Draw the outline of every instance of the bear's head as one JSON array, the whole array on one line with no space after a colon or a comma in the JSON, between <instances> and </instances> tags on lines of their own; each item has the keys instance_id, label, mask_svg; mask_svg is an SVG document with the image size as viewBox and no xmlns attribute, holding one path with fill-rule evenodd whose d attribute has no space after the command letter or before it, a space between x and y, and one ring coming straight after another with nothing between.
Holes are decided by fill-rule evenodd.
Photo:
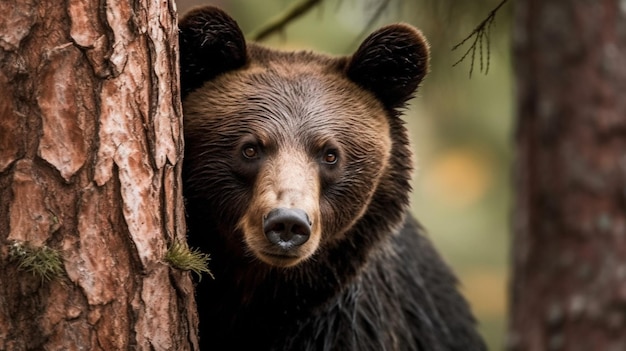
<instances>
[{"instance_id":1,"label":"bear's head","mask_svg":"<svg viewBox=\"0 0 626 351\"><path fill-rule=\"evenodd\" d=\"M239 259L270 267L302 267L320 261L342 264L345 255L364 261L370 247L399 226L407 207L412 161L406 130L399 116L407 100L411 98L427 71L429 56L428 44L420 32L409 25L393 24L378 30L365 39L356 52L348 57L335 57L307 52L281 52L246 42L236 22L218 8L206 7L190 11L180 22L181 89L183 93L185 141L184 180L193 236L206 236L207 250L225 250Z\"/></svg>"}]
</instances>

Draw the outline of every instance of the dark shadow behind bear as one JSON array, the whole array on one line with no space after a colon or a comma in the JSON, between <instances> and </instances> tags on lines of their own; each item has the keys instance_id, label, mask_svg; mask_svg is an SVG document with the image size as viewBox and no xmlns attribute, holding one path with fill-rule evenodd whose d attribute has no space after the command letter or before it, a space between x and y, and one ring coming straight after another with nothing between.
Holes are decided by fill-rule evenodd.
<instances>
[{"instance_id":1,"label":"dark shadow behind bear","mask_svg":"<svg viewBox=\"0 0 626 351\"><path fill-rule=\"evenodd\" d=\"M218 8L206 7L190 11L180 22L180 58L185 130L184 189L187 205L190 244L212 254L211 266L215 280L206 277L197 283L201 349L241 350L485 350L467 303L457 290L457 280L424 236L418 223L407 212L412 160L407 131L399 116L407 100L411 98L428 70L429 46L420 32L407 24L393 24L371 34L351 57L338 57L308 52L281 52L247 42L235 21Z\"/></svg>"}]
</instances>

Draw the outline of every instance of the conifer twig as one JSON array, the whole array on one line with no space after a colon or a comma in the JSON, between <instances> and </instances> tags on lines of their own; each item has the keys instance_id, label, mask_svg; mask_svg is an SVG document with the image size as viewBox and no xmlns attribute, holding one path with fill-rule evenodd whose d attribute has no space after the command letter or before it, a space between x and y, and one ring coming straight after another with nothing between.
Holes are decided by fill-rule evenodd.
<instances>
[{"instance_id":1,"label":"conifer twig","mask_svg":"<svg viewBox=\"0 0 626 351\"><path fill-rule=\"evenodd\" d=\"M480 63L480 71L486 74L488 73L490 60L490 40L489 36L491 27L494 23L496 14L500 8L509 0L502 0L494 9L490 11L487 17L477 25L475 29L464 39L453 47L452 51L458 49L471 39L474 38L472 43L460 59L453 64L453 67L464 61L469 56L471 56L470 70L469 75L472 76L474 65L476 52L478 48ZM486 49L486 56L484 60L483 56L484 54Z\"/></svg>"},{"instance_id":2,"label":"conifer twig","mask_svg":"<svg viewBox=\"0 0 626 351\"><path fill-rule=\"evenodd\" d=\"M295 4L282 13L273 18L267 23L265 25L249 34L250 38L255 41L261 41L276 32L282 31L288 24L306 13L315 6L322 2L324 0L305 0Z\"/></svg>"}]
</instances>

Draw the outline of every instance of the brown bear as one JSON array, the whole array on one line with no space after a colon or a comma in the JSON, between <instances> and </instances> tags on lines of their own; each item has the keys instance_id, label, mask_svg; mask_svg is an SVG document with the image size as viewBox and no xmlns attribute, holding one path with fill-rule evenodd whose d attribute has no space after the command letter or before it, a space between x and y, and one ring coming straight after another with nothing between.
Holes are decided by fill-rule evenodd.
<instances>
[{"instance_id":1,"label":"brown bear","mask_svg":"<svg viewBox=\"0 0 626 351\"><path fill-rule=\"evenodd\" d=\"M206 7L190 11L180 22L181 91L183 95L185 150L183 175L190 244L210 253L214 279L206 278L197 283L201 350L460 350L485 350L466 300L456 290L457 280L422 233L421 227L407 212L412 163L407 131L399 115L428 70L429 47L421 32L406 24L392 24L373 32L350 57L337 57L309 52L282 52L247 42L235 21L218 8Z\"/></svg>"}]
</instances>

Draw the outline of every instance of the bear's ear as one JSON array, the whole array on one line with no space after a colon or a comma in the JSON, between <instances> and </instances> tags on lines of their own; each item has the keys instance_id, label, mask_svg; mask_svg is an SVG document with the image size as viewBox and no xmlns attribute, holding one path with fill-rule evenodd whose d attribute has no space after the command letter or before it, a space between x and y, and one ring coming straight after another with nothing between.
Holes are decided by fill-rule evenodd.
<instances>
[{"instance_id":1,"label":"bear's ear","mask_svg":"<svg viewBox=\"0 0 626 351\"><path fill-rule=\"evenodd\" d=\"M383 103L387 107L392 109L402 106L407 100L411 98L428 70L429 54L429 46L425 38L420 31L411 26L404 24L394 24L379 29L366 38L349 61L347 69L347 76L362 87L374 93Z\"/></svg>"},{"instance_id":2,"label":"bear's ear","mask_svg":"<svg viewBox=\"0 0 626 351\"><path fill-rule=\"evenodd\" d=\"M202 85L206 81L211 79L221 73L241 67L246 63L247 59L246 43L242 32L236 21L223 11L215 7L209 6L192 10L179 21L179 37L181 77L181 89L183 96Z\"/></svg>"}]
</instances>

